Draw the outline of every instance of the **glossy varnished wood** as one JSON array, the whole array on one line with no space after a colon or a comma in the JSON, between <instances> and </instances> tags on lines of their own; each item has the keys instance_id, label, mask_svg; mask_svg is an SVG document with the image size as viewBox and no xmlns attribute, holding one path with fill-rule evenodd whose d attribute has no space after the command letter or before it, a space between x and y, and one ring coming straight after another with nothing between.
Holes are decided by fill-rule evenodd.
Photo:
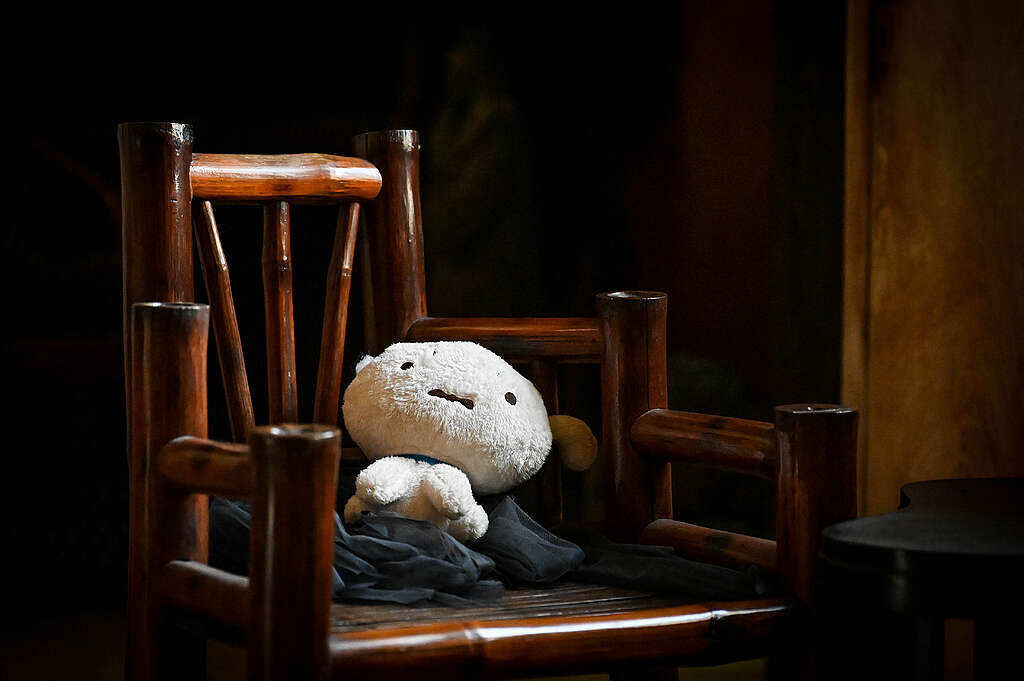
<instances>
[{"instance_id":1,"label":"glossy varnished wood","mask_svg":"<svg viewBox=\"0 0 1024 681\"><path fill-rule=\"evenodd\" d=\"M628 291L597 295L597 308L604 342L601 366L603 437L602 441L605 471L606 531L616 541L634 541L644 527L657 517L672 517L670 467L668 463L647 459L632 447L629 428L640 415L652 409L661 409L667 407L665 328L667 306L665 293Z\"/></svg>"},{"instance_id":2,"label":"glossy varnished wood","mask_svg":"<svg viewBox=\"0 0 1024 681\"><path fill-rule=\"evenodd\" d=\"M136 303L132 309L132 387L131 400L129 520L129 580L128 639L126 667L128 678L151 680L185 672L193 673L203 660L201 644L171 629L155 591L155 578L162 564L176 559L206 561L208 550L208 510L207 496L166 487L155 473L158 455L166 443L184 433L197 437L207 436L206 362L209 317L208 306L182 303Z\"/></svg>"},{"instance_id":3,"label":"glossy varnished wood","mask_svg":"<svg viewBox=\"0 0 1024 681\"><path fill-rule=\"evenodd\" d=\"M420 147L419 134L412 130L388 130L358 135L353 140L355 154L373 163L387 179L377 199L365 205L362 241L365 351L375 355L392 343L402 339L413 322L427 316L419 183L419 163Z\"/></svg>"},{"instance_id":4,"label":"glossy varnished wood","mask_svg":"<svg viewBox=\"0 0 1024 681\"><path fill-rule=\"evenodd\" d=\"M643 414L632 424L631 440L635 448L655 458L699 464L719 469L747 473L770 479L775 478L775 426L771 423L662 409L654 409Z\"/></svg>"},{"instance_id":5,"label":"glossy varnished wood","mask_svg":"<svg viewBox=\"0 0 1024 681\"><path fill-rule=\"evenodd\" d=\"M164 446L157 459L155 471L164 483L182 489L239 499L249 499L252 494L252 473L248 446L214 441L195 437L183 436L173 440Z\"/></svg>"},{"instance_id":6,"label":"glossy varnished wood","mask_svg":"<svg viewBox=\"0 0 1024 681\"><path fill-rule=\"evenodd\" d=\"M134 303L151 301L192 302L194 293L191 239L189 234L191 191L189 180L189 166L192 155L193 132L190 126L178 123L155 123L125 123L118 126L121 173L122 226L123 330L124 334L126 395L129 429L131 425L131 308Z\"/></svg>"},{"instance_id":7,"label":"glossy varnished wood","mask_svg":"<svg viewBox=\"0 0 1024 681\"><path fill-rule=\"evenodd\" d=\"M351 285L353 261L360 214L360 204L352 203L345 209L340 210L326 283L326 295L314 411L314 422L329 425L337 425L346 327L348 303Z\"/></svg>"},{"instance_id":8,"label":"glossy varnished wood","mask_svg":"<svg viewBox=\"0 0 1024 681\"><path fill-rule=\"evenodd\" d=\"M254 413L232 292L227 259L222 247L211 201L200 201L193 206L193 217L199 257L211 307L212 323L227 402L233 440L243 443L254 424Z\"/></svg>"},{"instance_id":9,"label":"glossy varnished wood","mask_svg":"<svg viewBox=\"0 0 1024 681\"><path fill-rule=\"evenodd\" d=\"M858 412L842 406L801 404L776 407L775 413L778 444L778 465L776 519L777 562L780 580L785 589L806 604L813 605L822 531L829 525L856 517L857 510L856 487L856 451Z\"/></svg>"},{"instance_id":10,"label":"glossy varnished wood","mask_svg":"<svg viewBox=\"0 0 1024 681\"><path fill-rule=\"evenodd\" d=\"M782 599L686 605L594 614L577 614L505 619L465 619L395 627L360 629L331 636L332 676L339 679L386 671L416 670L418 678L485 677L560 671L578 672L605 669L611 662L672 661L685 659L691 663L712 663L762 653L776 642L794 616L792 604Z\"/></svg>"},{"instance_id":11,"label":"glossy varnished wood","mask_svg":"<svg viewBox=\"0 0 1024 681\"><path fill-rule=\"evenodd\" d=\"M280 155L197 154L191 158L190 171L192 193L196 198L235 202L285 201L302 203L337 202L348 200L366 200L374 198L381 189L381 177L377 168L362 159L311 153Z\"/></svg>"},{"instance_id":12,"label":"glossy varnished wood","mask_svg":"<svg viewBox=\"0 0 1024 681\"><path fill-rule=\"evenodd\" d=\"M267 344L269 411L271 423L297 422L297 399L292 282L292 264L290 240L290 205L285 202L275 202L264 206L264 222L262 256L262 271L264 291Z\"/></svg>"},{"instance_id":13,"label":"glossy varnished wood","mask_svg":"<svg viewBox=\"0 0 1024 681\"><path fill-rule=\"evenodd\" d=\"M742 570L750 565L756 565L769 573L775 573L777 569L776 546L775 541L699 526L668 519L658 519L644 528L639 539L640 543L674 547L679 554L692 560L720 565Z\"/></svg>"},{"instance_id":14,"label":"glossy varnished wood","mask_svg":"<svg viewBox=\"0 0 1024 681\"><path fill-rule=\"evenodd\" d=\"M599 319L580 317L576 318L425 318L412 323L406 338L413 341L449 340L472 340L511 360L541 358L550 358L562 361L599 362L602 351L602 338Z\"/></svg>"},{"instance_id":15,"label":"glossy varnished wood","mask_svg":"<svg viewBox=\"0 0 1024 681\"><path fill-rule=\"evenodd\" d=\"M285 425L258 427L250 435L254 489L250 543L250 624L248 632L248 676L251 681L290 678L316 680L328 677L328 640L334 530L334 510L337 488L341 433L334 427Z\"/></svg>"}]
</instances>

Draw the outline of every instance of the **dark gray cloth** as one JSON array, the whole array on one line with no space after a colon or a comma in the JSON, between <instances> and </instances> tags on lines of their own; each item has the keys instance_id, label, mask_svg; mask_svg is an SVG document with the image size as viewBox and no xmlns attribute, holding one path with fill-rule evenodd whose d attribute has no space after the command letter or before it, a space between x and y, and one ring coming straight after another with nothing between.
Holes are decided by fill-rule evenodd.
<instances>
[{"instance_id":1,"label":"dark gray cloth","mask_svg":"<svg viewBox=\"0 0 1024 681\"><path fill-rule=\"evenodd\" d=\"M335 513L334 571L332 595L335 600L381 601L407 604L423 602L458 605L500 599L506 585L539 585L564 579L616 586L697 599L728 599L754 597L765 592L764 580L753 570L745 572L689 561L675 555L671 548L614 544L600 538L582 537L579 545L555 535L534 521L507 494L481 500L490 520L486 535L467 546L428 522L414 520L386 512L366 513L348 529ZM239 574L247 574L251 513L248 504L215 497L211 504L211 565Z\"/></svg>"}]
</instances>

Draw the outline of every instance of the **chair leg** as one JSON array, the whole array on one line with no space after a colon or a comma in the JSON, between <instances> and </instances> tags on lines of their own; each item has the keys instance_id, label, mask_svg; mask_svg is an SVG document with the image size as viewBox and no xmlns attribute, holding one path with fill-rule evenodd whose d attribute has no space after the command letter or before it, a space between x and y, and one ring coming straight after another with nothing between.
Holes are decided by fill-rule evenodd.
<instances>
[{"instance_id":1,"label":"chair leg","mask_svg":"<svg viewBox=\"0 0 1024 681\"><path fill-rule=\"evenodd\" d=\"M822 530L829 525L856 517L856 450L858 415L855 409L829 405L789 405L776 408L776 429L778 441L778 463L776 513L777 555L779 574L783 587L813 609Z\"/></svg>"},{"instance_id":2,"label":"chair leg","mask_svg":"<svg viewBox=\"0 0 1024 681\"><path fill-rule=\"evenodd\" d=\"M147 681L159 678L202 678L205 674L205 641L175 629L162 608L154 584L159 568L170 560L183 559L206 562L208 554L208 508L206 495L183 494L163 488L154 474L155 460L165 443L181 435L207 437L207 400L206 377L209 310L204 304L137 303L132 308L130 461L130 531L126 677L131 680Z\"/></svg>"},{"instance_id":3,"label":"chair leg","mask_svg":"<svg viewBox=\"0 0 1024 681\"><path fill-rule=\"evenodd\" d=\"M187 125L172 123L129 123L119 126L118 134L121 164L124 272L123 289L130 495L129 521L130 531L126 677L130 679L153 679L166 668L158 662L158 651L178 645L166 638L170 635L151 595L151 567L165 548L183 551L178 557L200 556L205 550L205 498L196 497L177 500L178 509L158 528L153 522L148 462L170 438L186 434L206 437L206 313L194 308L148 309L136 315L132 306L143 301L190 301L193 297L189 168L192 151L192 129ZM203 671L201 655L180 650L172 657L198 677ZM173 543L176 522L193 529L191 546ZM190 385L203 400L190 402L186 394ZM141 344L151 345L150 357L139 351ZM186 647L199 651L201 642Z\"/></svg>"},{"instance_id":4,"label":"chair leg","mask_svg":"<svg viewBox=\"0 0 1024 681\"><path fill-rule=\"evenodd\" d=\"M604 348L601 366L603 435L602 439L605 474L606 533L614 541L633 542L654 518L672 518L670 463L647 460L632 447L630 429L634 421L647 410L667 407L665 331L667 312L667 295L655 292L627 291L599 294L595 301L601 323Z\"/></svg>"},{"instance_id":5,"label":"chair leg","mask_svg":"<svg viewBox=\"0 0 1024 681\"><path fill-rule=\"evenodd\" d=\"M328 642L334 530L334 511L340 452L340 433L335 427L283 425L254 428L250 435L254 482L253 508L250 547L250 624L247 643L247 664L249 681L284 679L322 680L330 677Z\"/></svg>"},{"instance_id":6,"label":"chair leg","mask_svg":"<svg viewBox=\"0 0 1024 681\"><path fill-rule=\"evenodd\" d=\"M805 605L810 616L818 616L817 592L818 570L822 531L826 526L856 517L856 450L858 415L856 410L839 406L802 404L777 407L775 411L778 459L776 513L777 560L780 580L787 593L794 595ZM800 643L773 660L773 678L819 678L822 638L821 623L817 622L802 633Z\"/></svg>"}]
</instances>

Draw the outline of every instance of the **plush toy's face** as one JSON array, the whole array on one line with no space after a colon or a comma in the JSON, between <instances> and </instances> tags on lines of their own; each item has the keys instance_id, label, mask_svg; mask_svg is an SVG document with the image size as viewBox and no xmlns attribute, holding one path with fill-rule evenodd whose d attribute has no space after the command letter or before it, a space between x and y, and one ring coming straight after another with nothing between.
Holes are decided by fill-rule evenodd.
<instances>
[{"instance_id":1,"label":"plush toy's face","mask_svg":"<svg viewBox=\"0 0 1024 681\"><path fill-rule=\"evenodd\" d=\"M495 353L471 342L396 343L374 358L364 358L344 395L343 412L346 429L370 460L397 454L424 454L458 467L466 474L477 494L504 492L529 478L541 468L553 442L546 408L536 388Z\"/></svg>"}]
</instances>

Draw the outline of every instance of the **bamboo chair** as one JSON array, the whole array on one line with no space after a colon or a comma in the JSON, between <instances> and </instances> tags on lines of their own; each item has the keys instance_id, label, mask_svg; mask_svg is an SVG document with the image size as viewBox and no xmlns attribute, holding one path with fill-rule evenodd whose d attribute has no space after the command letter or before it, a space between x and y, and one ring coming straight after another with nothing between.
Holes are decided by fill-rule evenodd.
<instances>
[{"instance_id":1,"label":"bamboo chair","mask_svg":"<svg viewBox=\"0 0 1024 681\"><path fill-rule=\"evenodd\" d=\"M803 641L796 628L811 611L821 528L854 515L856 413L842 407L799 405L777 408L775 424L666 410L665 294L629 291L598 295L595 318L432 318L427 316L418 181L419 139L415 131L385 131L355 137L356 159L310 155L272 157L193 154L190 127L179 124L127 124L119 128L123 182L125 315L131 497L128 678L199 677L203 672L205 635L245 644L249 679L359 678L411 670L421 677L502 676L597 670L644 678L671 676L671 665L708 664L784 652ZM364 234L360 235L367 351L374 353L396 340L476 340L513 361L524 362L550 408L557 409L556 365L561 362L600 364L608 535L615 539L670 545L691 558L733 566L755 564L779 577L787 596L737 602L691 603L608 587L563 584L542 589L513 589L499 604L463 609L333 604L329 600L334 505L339 458L342 454L336 425L347 300L361 204ZM255 426L228 276L210 201L256 201L265 205L263 260L272 422L294 423L296 411L288 226L289 202L342 202L331 262L315 408L316 425ZM695 462L777 480L777 542L672 521L670 462ZM250 499L254 505L249 579L208 567L207 493ZM207 438L206 355L210 314L219 353L235 443L210 442ZM560 468L551 463L540 472L544 520L557 521L562 515ZM192 219L212 307L192 302Z\"/></svg>"}]
</instances>

